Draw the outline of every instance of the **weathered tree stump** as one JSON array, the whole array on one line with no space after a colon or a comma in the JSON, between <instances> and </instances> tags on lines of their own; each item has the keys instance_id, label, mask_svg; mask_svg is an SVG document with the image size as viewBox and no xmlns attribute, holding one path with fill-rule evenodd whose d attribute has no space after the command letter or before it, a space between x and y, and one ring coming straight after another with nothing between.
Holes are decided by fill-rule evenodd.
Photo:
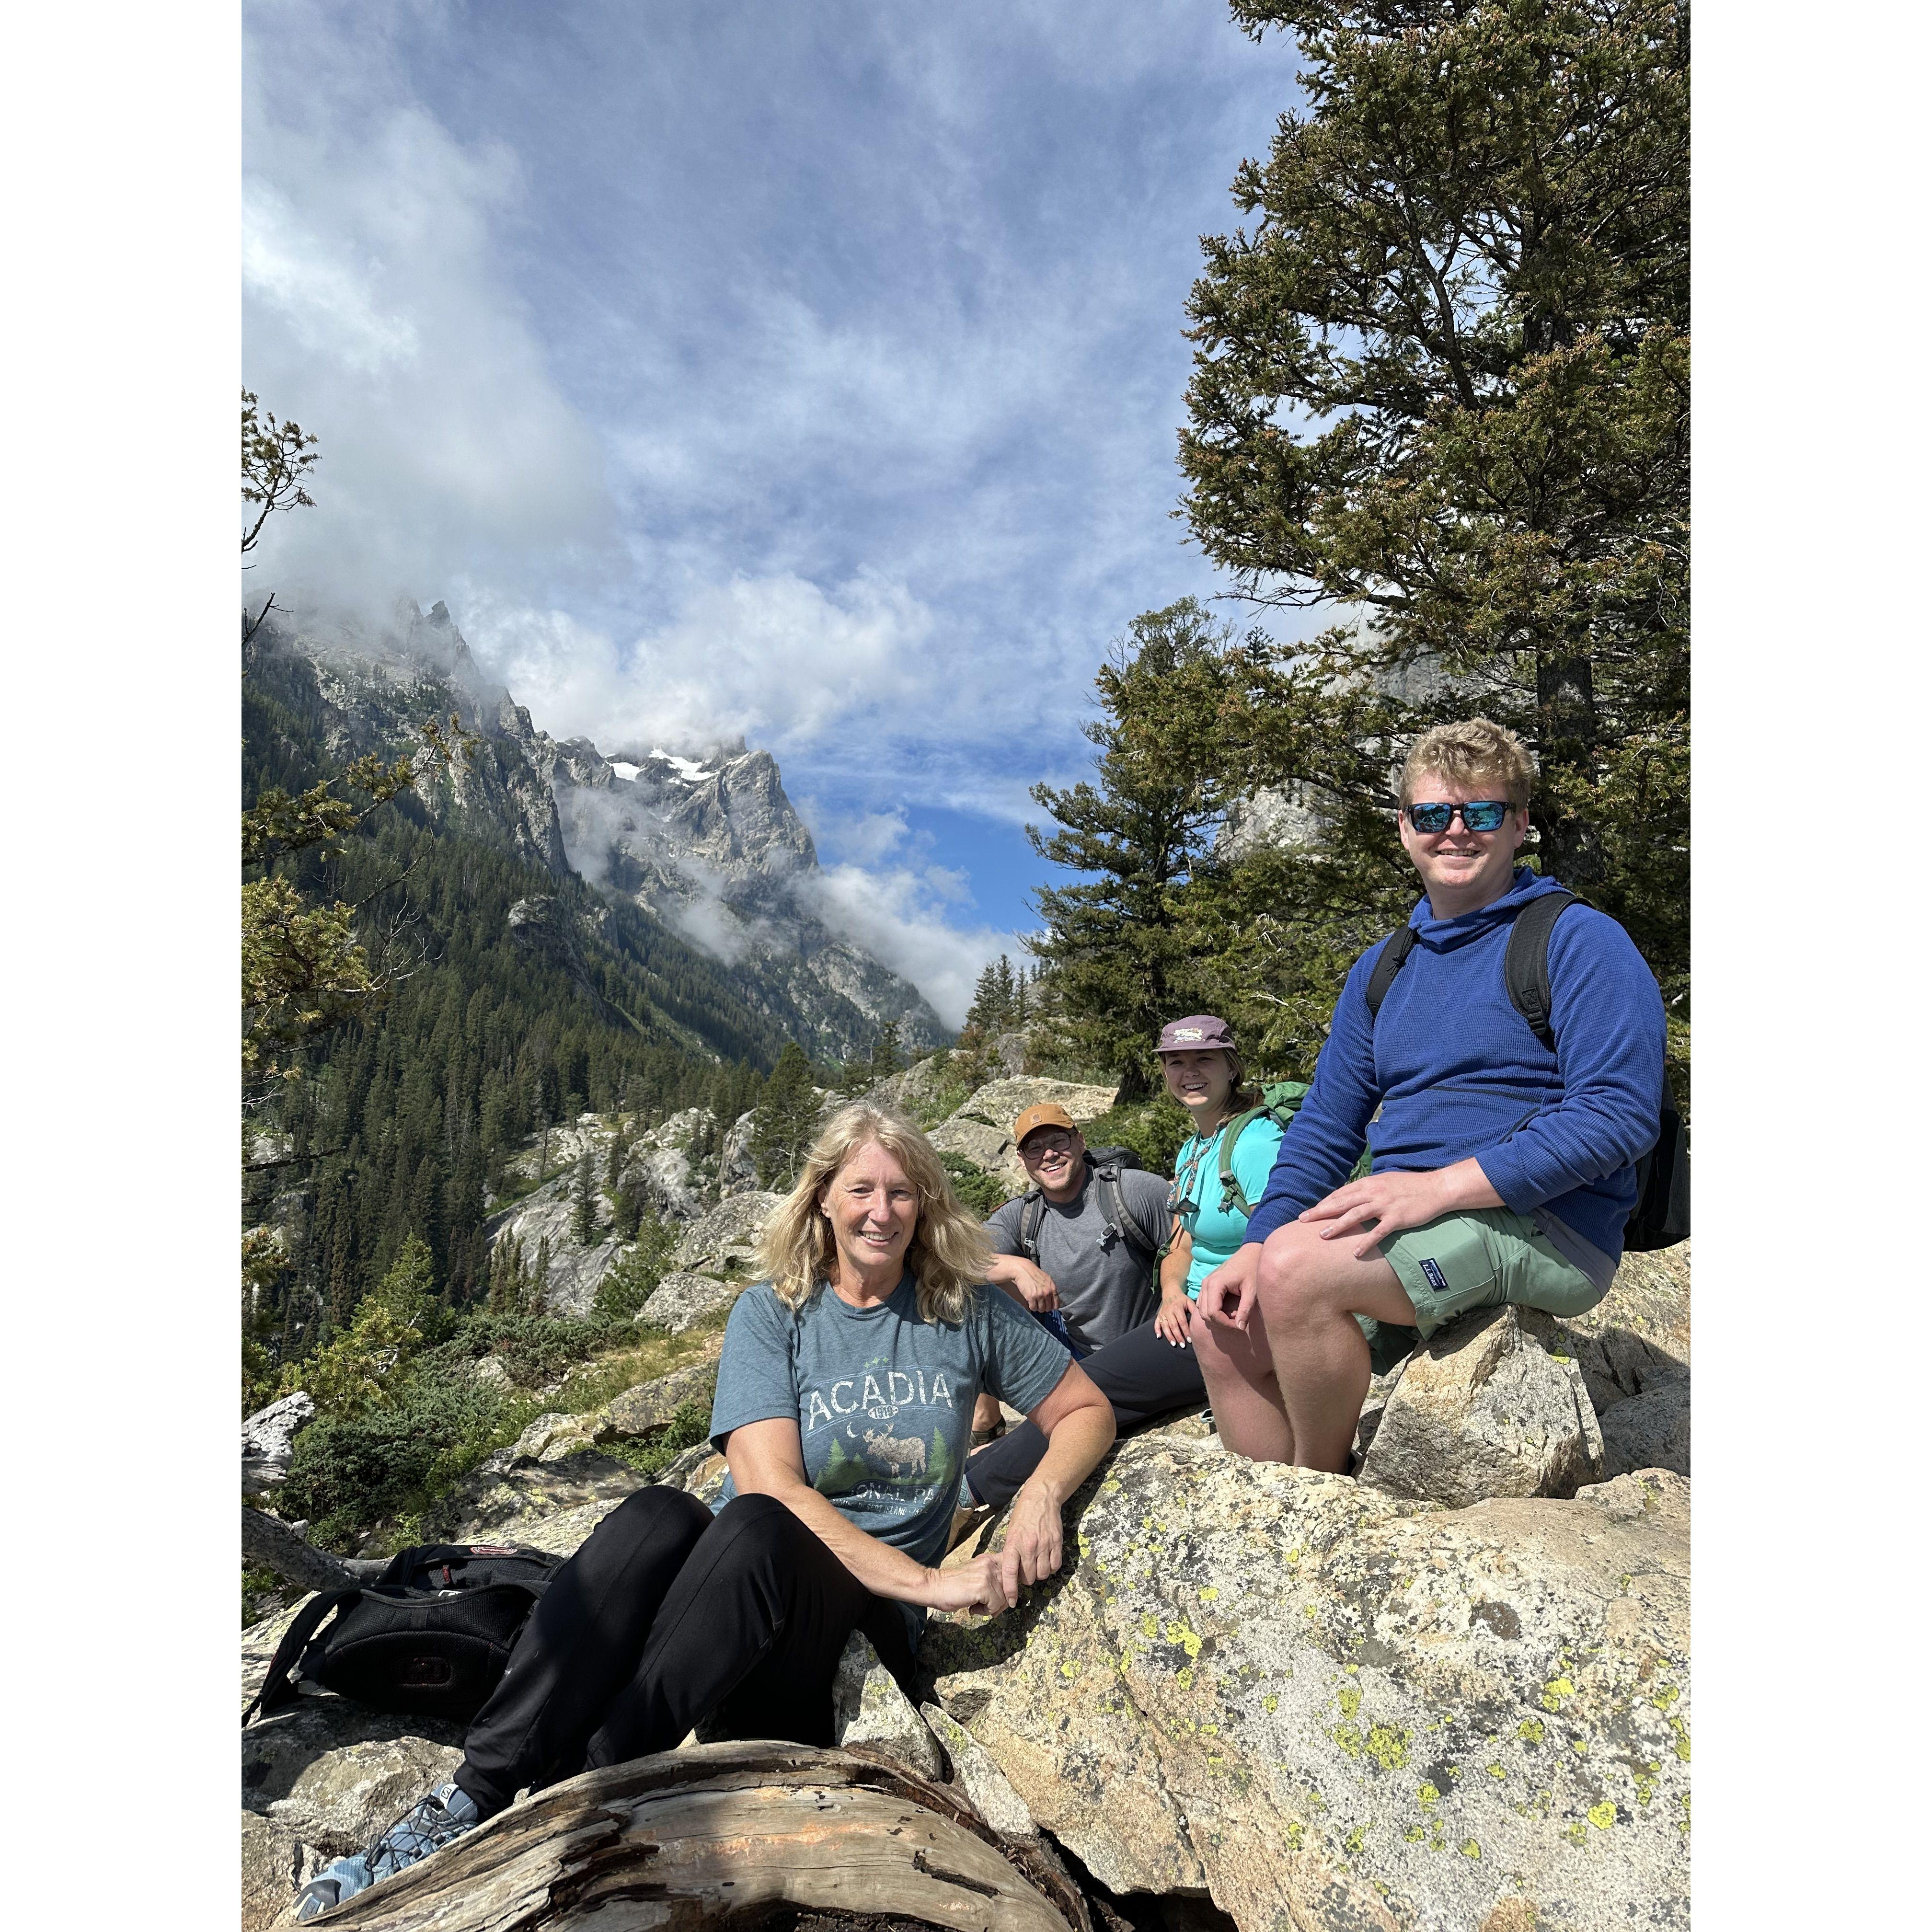
<instances>
[{"instance_id":1,"label":"weathered tree stump","mask_svg":"<svg viewBox=\"0 0 1932 1932\"><path fill-rule=\"evenodd\" d=\"M582 1928L584 1932L677 1932L793 1921L806 1914L914 1922L956 1932L1093 1932L1082 1896L1040 1850L1003 1840L959 1796L869 1754L756 1740L694 1747L587 1773L541 1792L316 1922L351 1932L538 1932L538 1928Z\"/></svg>"}]
</instances>

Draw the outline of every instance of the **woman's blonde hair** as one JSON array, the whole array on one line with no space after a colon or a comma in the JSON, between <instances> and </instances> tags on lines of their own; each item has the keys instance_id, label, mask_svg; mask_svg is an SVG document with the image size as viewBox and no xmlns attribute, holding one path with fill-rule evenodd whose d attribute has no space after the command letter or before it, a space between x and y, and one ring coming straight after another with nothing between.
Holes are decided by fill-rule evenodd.
<instances>
[{"instance_id":1,"label":"woman's blonde hair","mask_svg":"<svg viewBox=\"0 0 1932 1932\"><path fill-rule=\"evenodd\" d=\"M801 1310L832 1273L837 1257L830 1224L821 1208L822 1196L843 1167L862 1147L874 1144L897 1162L917 1192L919 1214L905 1263L916 1278L919 1310L922 1319L956 1326L963 1322L971 1293L986 1280L992 1249L980 1224L960 1205L937 1153L918 1128L901 1116L862 1102L843 1108L827 1123L806 1155L796 1181L765 1226L758 1250L758 1268L782 1300L795 1311Z\"/></svg>"}]
</instances>

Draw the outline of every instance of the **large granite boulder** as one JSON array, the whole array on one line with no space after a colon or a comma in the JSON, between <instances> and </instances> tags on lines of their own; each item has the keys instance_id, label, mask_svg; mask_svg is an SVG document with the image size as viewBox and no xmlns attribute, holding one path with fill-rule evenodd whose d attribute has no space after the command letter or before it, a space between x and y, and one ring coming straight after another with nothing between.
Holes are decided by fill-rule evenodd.
<instances>
[{"instance_id":1,"label":"large granite boulder","mask_svg":"<svg viewBox=\"0 0 1932 1932\"><path fill-rule=\"evenodd\" d=\"M1688 1240L1667 1250L1623 1256L1611 1288L1601 1302L1586 1313L1558 1321L1559 1346L1576 1358L1599 1414L1606 1417L1614 1406L1638 1395L1652 1376L1688 1369L1690 1364L1690 1244Z\"/></svg>"},{"instance_id":2,"label":"large granite boulder","mask_svg":"<svg viewBox=\"0 0 1932 1932\"><path fill-rule=\"evenodd\" d=\"M719 1148L717 1180L718 1193L722 1198L755 1191L758 1185L756 1166L750 1150L755 1120L754 1110L746 1110L726 1130Z\"/></svg>"},{"instance_id":3,"label":"large granite boulder","mask_svg":"<svg viewBox=\"0 0 1932 1932\"><path fill-rule=\"evenodd\" d=\"M1036 1077L1012 1077L992 1082L979 1088L946 1119L930 1131L929 1139L939 1152L959 1154L1018 1192L1028 1185L1026 1173L1010 1137L1010 1128L1018 1114L1031 1106L1051 1102L1061 1106L1077 1123L1084 1123L1108 1112L1114 1102L1116 1088Z\"/></svg>"},{"instance_id":4,"label":"large granite boulder","mask_svg":"<svg viewBox=\"0 0 1932 1932\"><path fill-rule=\"evenodd\" d=\"M729 1196L702 1216L684 1234L670 1258L673 1270L748 1276L754 1264L757 1242L768 1219L784 1198L776 1193L754 1190Z\"/></svg>"},{"instance_id":5,"label":"large granite boulder","mask_svg":"<svg viewBox=\"0 0 1932 1932\"><path fill-rule=\"evenodd\" d=\"M1567 1496L1598 1477L1604 1448L1596 1414L1576 1361L1556 1350L1556 1325L1547 1314L1507 1306L1473 1313L1449 1323L1414 1351L1393 1382L1358 1471L1361 1480L1390 1493L1462 1506L1495 1496Z\"/></svg>"},{"instance_id":6,"label":"large granite boulder","mask_svg":"<svg viewBox=\"0 0 1932 1932\"><path fill-rule=\"evenodd\" d=\"M1532 1924L1548 1932L1688 1924L1688 1483L1666 1472L1625 1476L1565 1500L1510 1497L1459 1510L1384 1495L1349 1478L1247 1462L1213 1444L1163 1432L1129 1441L1070 1507L1077 1562L1007 1617L974 1628L934 1622L921 1650L941 1706L988 1753L1029 1813L1113 1892L1206 1892L1246 1932L1354 1924L1412 1929Z\"/></svg>"},{"instance_id":7,"label":"large granite boulder","mask_svg":"<svg viewBox=\"0 0 1932 1932\"><path fill-rule=\"evenodd\" d=\"M643 1304L635 1318L638 1324L658 1329L671 1334L680 1334L700 1321L729 1308L747 1284L746 1280L727 1281L680 1269L665 1275Z\"/></svg>"},{"instance_id":8,"label":"large granite boulder","mask_svg":"<svg viewBox=\"0 0 1932 1932\"><path fill-rule=\"evenodd\" d=\"M244 1495L259 1495L279 1486L287 1476L295 1436L315 1415L315 1402L306 1392L298 1390L282 1397L244 1419L242 1425L242 1486Z\"/></svg>"}]
</instances>

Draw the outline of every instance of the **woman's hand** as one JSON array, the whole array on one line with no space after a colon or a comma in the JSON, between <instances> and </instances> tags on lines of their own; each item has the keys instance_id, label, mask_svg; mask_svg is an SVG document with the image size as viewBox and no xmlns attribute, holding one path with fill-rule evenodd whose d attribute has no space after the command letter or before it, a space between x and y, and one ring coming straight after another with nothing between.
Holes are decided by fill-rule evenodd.
<instances>
[{"instance_id":1,"label":"woman's hand","mask_svg":"<svg viewBox=\"0 0 1932 1932\"><path fill-rule=\"evenodd\" d=\"M1216 1325L1246 1334L1255 1307L1262 1249L1258 1243L1245 1243L1230 1259L1210 1273L1202 1283L1196 1307L1199 1314Z\"/></svg>"},{"instance_id":2,"label":"woman's hand","mask_svg":"<svg viewBox=\"0 0 1932 1932\"><path fill-rule=\"evenodd\" d=\"M1022 1586L1040 1582L1059 1571L1064 1553L1060 1499L1048 1486L1029 1480L1015 1498L1001 1556L1004 1586L1016 1602Z\"/></svg>"},{"instance_id":3,"label":"woman's hand","mask_svg":"<svg viewBox=\"0 0 1932 1932\"><path fill-rule=\"evenodd\" d=\"M966 1610L975 1614L994 1615L1008 1609L1017 1599L1017 1590L1007 1588L1004 1552L988 1552L964 1564L929 1570L930 1588L918 1600L934 1611Z\"/></svg>"},{"instance_id":4,"label":"woman's hand","mask_svg":"<svg viewBox=\"0 0 1932 1932\"><path fill-rule=\"evenodd\" d=\"M1157 1334L1175 1348L1187 1347L1193 1307L1184 1290L1164 1292L1154 1322Z\"/></svg>"}]
</instances>

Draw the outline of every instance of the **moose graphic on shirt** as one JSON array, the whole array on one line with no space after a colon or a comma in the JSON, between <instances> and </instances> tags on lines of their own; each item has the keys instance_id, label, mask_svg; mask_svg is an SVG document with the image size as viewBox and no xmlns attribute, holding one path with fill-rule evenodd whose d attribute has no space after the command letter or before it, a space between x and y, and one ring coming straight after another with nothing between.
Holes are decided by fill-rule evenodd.
<instances>
[{"instance_id":1,"label":"moose graphic on shirt","mask_svg":"<svg viewBox=\"0 0 1932 1932\"><path fill-rule=\"evenodd\" d=\"M958 1462L946 1435L948 1423L956 1434L962 1426L956 1392L944 1372L890 1368L879 1361L859 1374L803 1390L800 1420L806 1436L829 1427L831 1441L814 1485L821 1493L837 1497L862 1488L929 1492L957 1480ZM934 1408L942 1412L929 1428L921 1427Z\"/></svg>"}]
</instances>

